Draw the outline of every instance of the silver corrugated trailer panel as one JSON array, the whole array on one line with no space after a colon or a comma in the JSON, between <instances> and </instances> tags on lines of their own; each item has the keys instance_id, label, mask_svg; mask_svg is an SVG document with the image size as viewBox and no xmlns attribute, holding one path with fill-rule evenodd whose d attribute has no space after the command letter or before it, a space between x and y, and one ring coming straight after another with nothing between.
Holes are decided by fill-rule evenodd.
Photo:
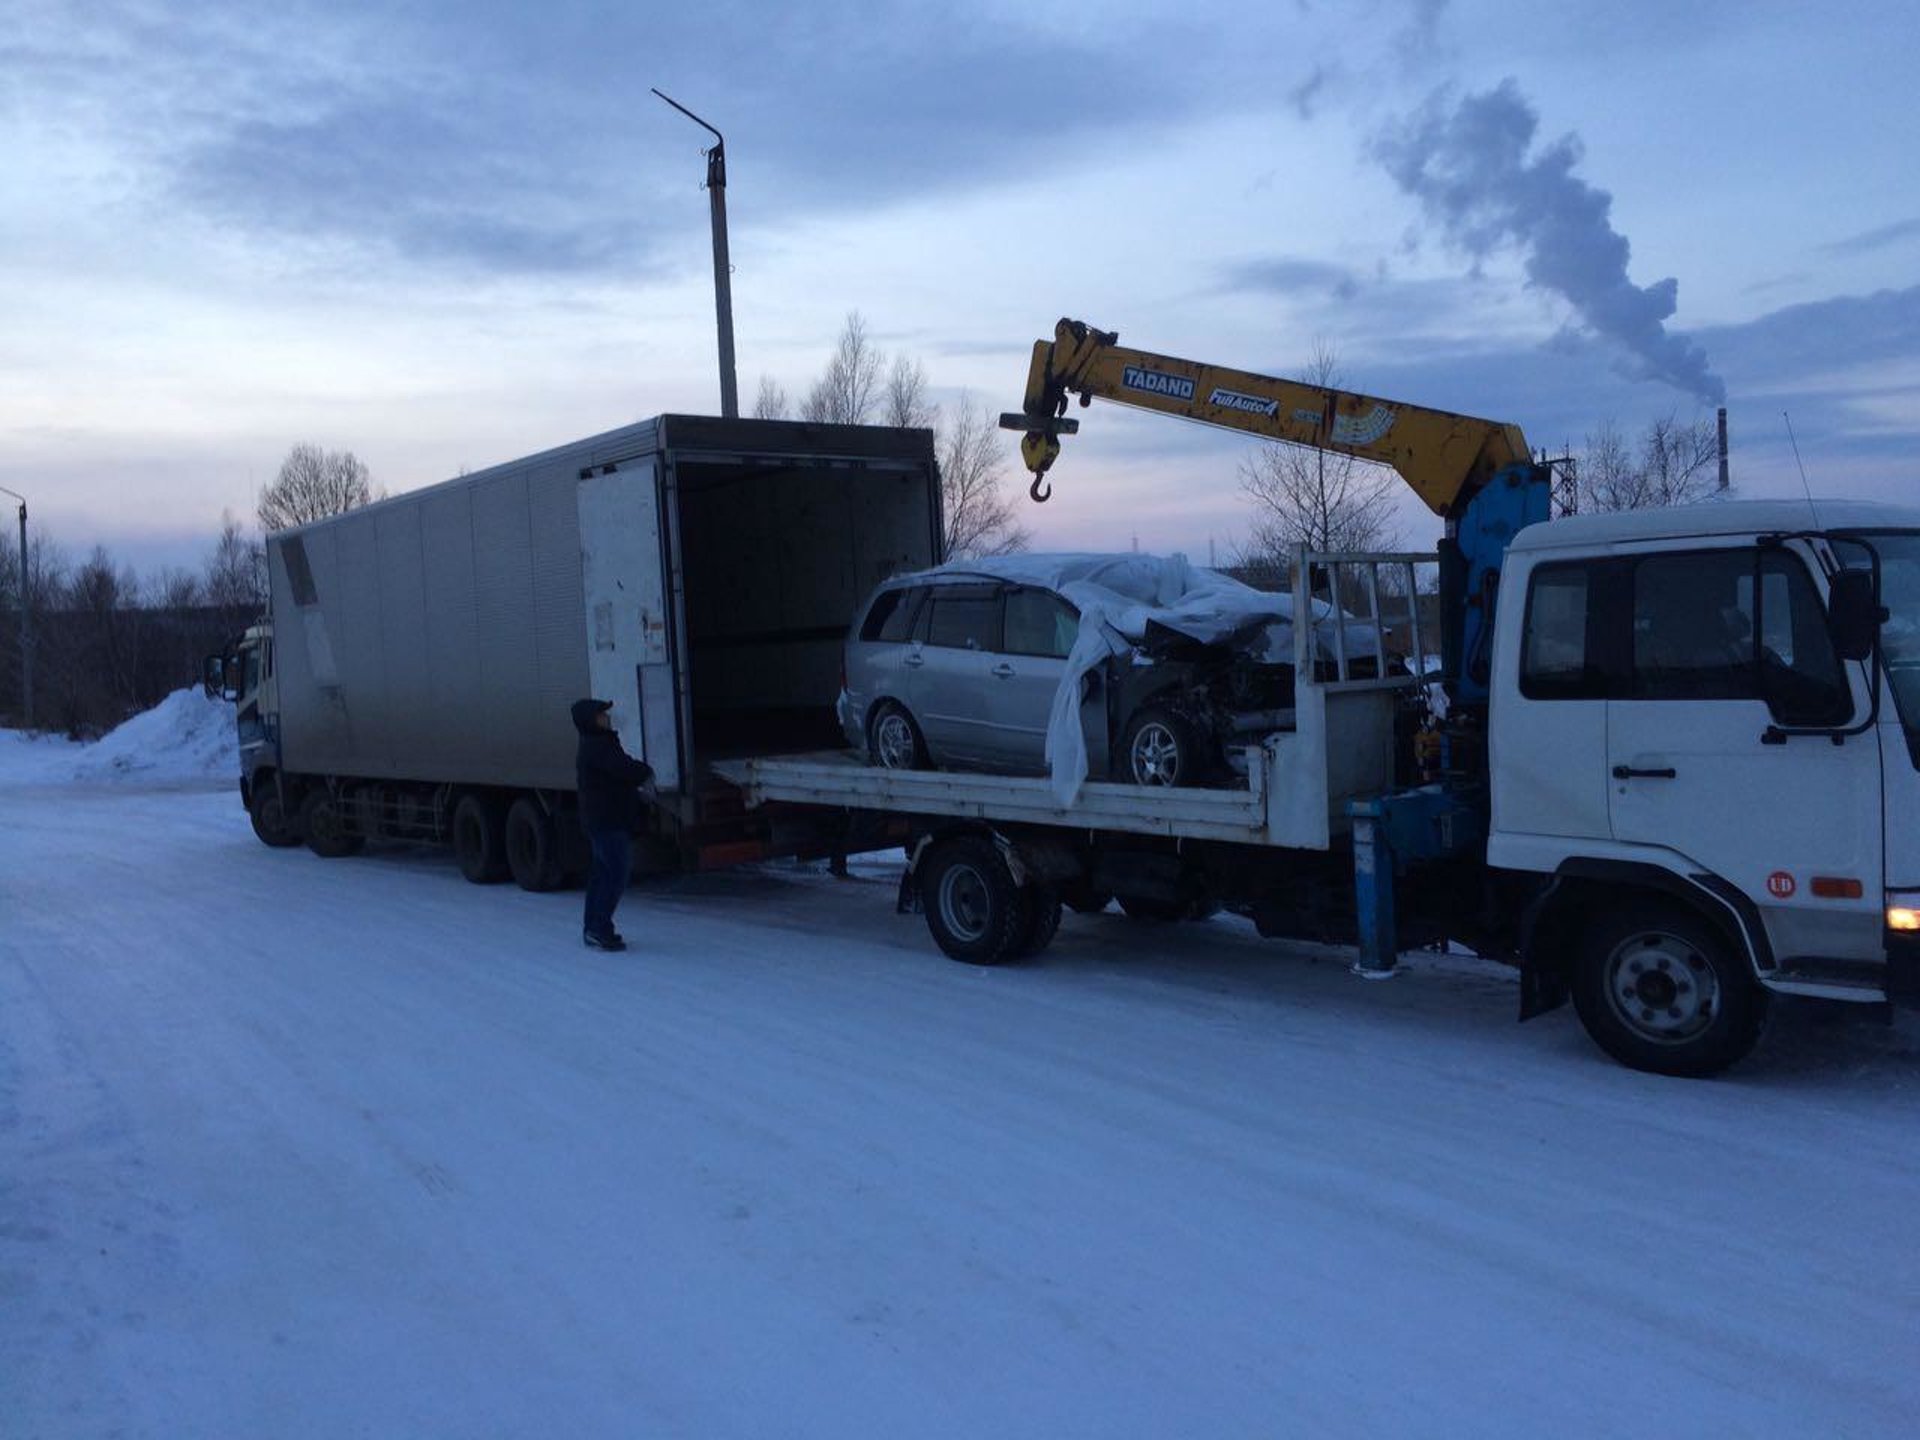
<instances>
[{"instance_id":1,"label":"silver corrugated trailer panel","mask_svg":"<svg viewBox=\"0 0 1920 1440\"><path fill-rule=\"evenodd\" d=\"M928 432L663 416L270 537L268 548L284 767L299 774L571 790L574 737L567 706L589 692L614 699L629 750L647 755L673 790L711 749L800 748L806 711L831 719L840 637L865 591L890 572L936 560L941 516ZM582 515L596 528L583 546Z\"/></svg>"}]
</instances>

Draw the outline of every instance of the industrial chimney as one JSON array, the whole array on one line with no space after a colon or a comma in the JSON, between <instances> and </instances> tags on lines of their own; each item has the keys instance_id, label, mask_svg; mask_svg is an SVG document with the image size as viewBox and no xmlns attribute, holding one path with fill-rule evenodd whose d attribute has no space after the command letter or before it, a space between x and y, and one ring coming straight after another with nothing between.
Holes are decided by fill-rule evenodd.
<instances>
[{"instance_id":1,"label":"industrial chimney","mask_svg":"<svg viewBox=\"0 0 1920 1440\"><path fill-rule=\"evenodd\" d=\"M1729 487L1728 439L1727 412L1726 407L1719 407L1717 414L1718 477L1718 491L1725 493Z\"/></svg>"}]
</instances>

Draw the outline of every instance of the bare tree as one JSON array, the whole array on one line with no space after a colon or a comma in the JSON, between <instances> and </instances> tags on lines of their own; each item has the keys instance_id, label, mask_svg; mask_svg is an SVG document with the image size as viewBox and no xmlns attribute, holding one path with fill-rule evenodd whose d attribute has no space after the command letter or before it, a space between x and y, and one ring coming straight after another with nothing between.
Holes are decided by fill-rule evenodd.
<instances>
[{"instance_id":1,"label":"bare tree","mask_svg":"<svg viewBox=\"0 0 1920 1440\"><path fill-rule=\"evenodd\" d=\"M363 506L376 499L367 466L349 451L324 451L311 443L295 444L283 461L276 479L262 489L256 514L263 530L269 532L306 524Z\"/></svg>"},{"instance_id":2,"label":"bare tree","mask_svg":"<svg viewBox=\"0 0 1920 1440\"><path fill-rule=\"evenodd\" d=\"M188 610L199 606L204 602L204 593L200 577L181 567L165 567L149 576L144 589L146 607L168 611Z\"/></svg>"},{"instance_id":3,"label":"bare tree","mask_svg":"<svg viewBox=\"0 0 1920 1440\"><path fill-rule=\"evenodd\" d=\"M882 423L898 428L919 428L932 426L938 418L938 409L929 400L927 375L921 362L896 355L890 370L882 403Z\"/></svg>"},{"instance_id":4,"label":"bare tree","mask_svg":"<svg viewBox=\"0 0 1920 1440\"><path fill-rule=\"evenodd\" d=\"M1610 420L1588 436L1579 467L1582 509L1595 511L1620 511L1679 505L1705 499L1717 488L1718 437L1715 423L1699 418L1683 423L1673 411L1649 423L1633 446Z\"/></svg>"},{"instance_id":5,"label":"bare tree","mask_svg":"<svg viewBox=\"0 0 1920 1440\"><path fill-rule=\"evenodd\" d=\"M1390 470L1346 454L1274 441L1264 443L1254 456L1240 466L1241 488L1255 510L1248 540L1237 548L1236 564L1251 571L1285 578L1291 553L1302 544L1313 550L1338 551L1383 549L1395 543L1392 513L1400 482ZM1334 350L1318 342L1302 381L1322 388L1339 389L1345 385Z\"/></svg>"},{"instance_id":6,"label":"bare tree","mask_svg":"<svg viewBox=\"0 0 1920 1440\"><path fill-rule=\"evenodd\" d=\"M761 375L758 392L753 411L753 417L759 419L787 419L790 409L790 400L784 388L769 375Z\"/></svg>"},{"instance_id":7,"label":"bare tree","mask_svg":"<svg viewBox=\"0 0 1920 1440\"><path fill-rule=\"evenodd\" d=\"M802 419L817 423L866 424L879 396L882 355L869 338L865 320L857 310L849 313L827 370L810 390L801 410Z\"/></svg>"},{"instance_id":8,"label":"bare tree","mask_svg":"<svg viewBox=\"0 0 1920 1440\"><path fill-rule=\"evenodd\" d=\"M203 591L207 603L223 611L235 622L264 608L266 601L264 578L264 555L259 542L246 534L231 511L222 512L222 530L205 563Z\"/></svg>"},{"instance_id":9,"label":"bare tree","mask_svg":"<svg viewBox=\"0 0 1920 1440\"><path fill-rule=\"evenodd\" d=\"M1030 534L1016 522L1014 503L1002 489L1004 454L1001 434L993 416L963 392L951 418L946 421L938 437L944 519L944 554L949 559L1024 551L1030 543Z\"/></svg>"}]
</instances>

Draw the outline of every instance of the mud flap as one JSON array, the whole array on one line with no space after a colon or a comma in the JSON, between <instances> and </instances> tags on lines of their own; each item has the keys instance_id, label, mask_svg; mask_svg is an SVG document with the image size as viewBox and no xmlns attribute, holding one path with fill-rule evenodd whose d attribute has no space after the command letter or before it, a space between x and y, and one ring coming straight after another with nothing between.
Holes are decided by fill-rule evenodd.
<instances>
[{"instance_id":1,"label":"mud flap","mask_svg":"<svg viewBox=\"0 0 1920 1440\"><path fill-rule=\"evenodd\" d=\"M896 914L921 914L924 910L917 869L932 838L930 834L923 835L910 847L907 864L902 874L896 902Z\"/></svg>"},{"instance_id":2,"label":"mud flap","mask_svg":"<svg viewBox=\"0 0 1920 1440\"><path fill-rule=\"evenodd\" d=\"M1529 966L1521 971L1521 995L1518 1019L1523 1022L1549 1012L1565 1004L1571 994L1568 979L1564 971L1538 966Z\"/></svg>"}]
</instances>

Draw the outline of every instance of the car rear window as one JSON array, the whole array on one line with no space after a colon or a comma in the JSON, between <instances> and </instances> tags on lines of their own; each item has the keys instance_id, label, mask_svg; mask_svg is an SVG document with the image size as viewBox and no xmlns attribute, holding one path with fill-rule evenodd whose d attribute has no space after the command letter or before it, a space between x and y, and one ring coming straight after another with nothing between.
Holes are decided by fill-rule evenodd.
<instances>
[{"instance_id":1,"label":"car rear window","mask_svg":"<svg viewBox=\"0 0 1920 1440\"><path fill-rule=\"evenodd\" d=\"M924 628L928 644L941 647L986 650L998 649L1000 604L997 593L989 586L936 588L930 598L931 615Z\"/></svg>"},{"instance_id":2,"label":"car rear window","mask_svg":"<svg viewBox=\"0 0 1920 1440\"><path fill-rule=\"evenodd\" d=\"M862 641L885 643L903 643L909 637L918 600L925 593L922 589L910 587L895 587L881 592L875 599L861 628L860 637Z\"/></svg>"}]
</instances>

